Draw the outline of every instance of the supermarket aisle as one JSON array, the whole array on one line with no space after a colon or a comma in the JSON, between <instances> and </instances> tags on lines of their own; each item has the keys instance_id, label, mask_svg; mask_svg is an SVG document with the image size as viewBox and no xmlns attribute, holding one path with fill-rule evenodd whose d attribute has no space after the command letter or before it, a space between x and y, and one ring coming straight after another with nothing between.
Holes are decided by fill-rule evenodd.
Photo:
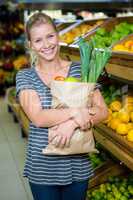
<instances>
[{"instance_id":1,"label":"supermarket aisle","mask_svg":"<svg viewBox=\"0 0 133 200\"><path fill-rule=\"evenodd\" d=\"M28 185L26 181L27 180L22 177L25 155L26 143L26 139L22 139L21 137L19 124L13 122L13 120L12 115L7 112L7 108L6 103L4 99L0 98L0 200L32 200L32 198L30 190Z\"/></svg>"}]
</instances>

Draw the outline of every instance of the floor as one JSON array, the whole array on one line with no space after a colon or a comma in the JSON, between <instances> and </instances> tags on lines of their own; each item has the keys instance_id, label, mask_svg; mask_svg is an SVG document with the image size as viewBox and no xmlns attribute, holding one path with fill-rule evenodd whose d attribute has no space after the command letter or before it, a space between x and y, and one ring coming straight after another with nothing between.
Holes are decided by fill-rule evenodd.
<instances>
[{"instance_id":1,"label":"floor","mask_svg":"<svg viewBox=\"0 0 133 200\"><path fill-rule=\"evenodd\" d=\"M27 141L26 139L21 137L20 128L20 127L18 123L14 123L13 119L12 114L7 112L6 98L0 98L0 200L32 200L32 197L28 183L27 184L27 179L23 178L22 173L23 175L23 170L25 157L26 145Z\"/></svg>"}]
</instances>

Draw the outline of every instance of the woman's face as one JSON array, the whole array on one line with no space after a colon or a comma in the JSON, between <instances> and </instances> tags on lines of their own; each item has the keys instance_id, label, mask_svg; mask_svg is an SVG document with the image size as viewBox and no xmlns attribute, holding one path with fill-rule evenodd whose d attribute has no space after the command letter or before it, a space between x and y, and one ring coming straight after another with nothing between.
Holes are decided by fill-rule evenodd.
<instances>
[{"instance_id":1,"label":"woman's face","mask_svg":"<svg viewBox=\"0 0 133 200\"><path fill-rule=\"evenodd\" d=\"M46 60L47 61L51 61L55 59L59 52L59 42L58 33L57 33L52 25L48 23L43 23L37 26L33 26L30 31L30 46L38 56Z\"/></svg>"}]
</instances>

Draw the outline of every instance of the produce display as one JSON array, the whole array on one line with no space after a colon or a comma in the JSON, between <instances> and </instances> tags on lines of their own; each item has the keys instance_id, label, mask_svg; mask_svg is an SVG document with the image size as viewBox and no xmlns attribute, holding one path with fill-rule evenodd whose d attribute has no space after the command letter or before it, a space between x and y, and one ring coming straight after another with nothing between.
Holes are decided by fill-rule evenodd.
<instances>
[{"instance_id":1,"label":"produce display","mask_svg":"<svg viewBox=\"0 0 133 200\"><path fill-rule=\"evenodd\" d=\"M1 37L0 44L0 85L2 89L1 89L0 93L4 93L4 91L7 87L15 85L15 76L17 72L20 68L24 67L28 64L28 60L25 56L24 37L24 26L23 19L21 16L21 10L18 10L17 8L12 11L5 5L4 5L0 7L0 39Z\"/></svg>"},{"instance_id":2,"label":"produce display","mask_svg":"<svg viewBox=\"0 0 133 200\"><path fill-rule=\"evenodd\" d=\"M95 28L102 24L103 22L104 21L100 20L98 21L97 21L92 25L88 23L87 25L87 23L83 23L74 28L68 32L60 36L60 41L65 43L70 44L74 42L79 36L83 36L84 35L88 32L93 30Z\"/></svg>"},{"instance_id":3,"label":"produce display","mask_svg":"<svg viewBox=\"0 0 133 200\"><path fill-rule=\"evenodd\" d=\"M131 53L133 53L133 35L132 35L126 40L124 40L115 45L114 46L112 50L115 51L121 51Z\"/></svg>"},{"instance_id":4,"label":"produce display","mask_svg":"<svg viewBox=\"0 0 133 200\"><path fill-rule=\"evenodd\" d=\"M104 29L103 27L97 29L95 34L93 35L95 36L92 36L95 42L96 47L98 48L102 48L109 47L120 40L121 39L128 35L133 33L133 24L129 23L125 21L124 21L120 23L115 26L111 31L107 31L105 27Z\"/></svg>"},{"instance_id":5,"label":"produce display","mask_svg":"<svg viewBox=\"0 0 133 200\"><path fill-rule=\"evenodd\" d=\"M97 189L93 189L90 191L88 191L87 195L89 200L133 200L133 174L131 173L126 177L119 177L115 176L113 177L110 176L107 181L106 183L103 183L96 188Z\"/></svg>"},{"instance_id":6,"label":"produce display","mask_svg":"<svg viewBox=\"0 0 133 200\"><path fill-rule=\"evenodd\" d=\"M108 160L109 160L109 156L103 151L102 146L98 143L96 143L96 148L98 149L99 153L97 154L98 153L93 153L89 154L88 158L92 161L91 162L93 169L95 169L101 166Z\"/></svg>"},{"instance_id":7,"label":"produce display","mask_svg":"<svg viewBox=\"0 0 133 200\"><path fill-rule=\"evenodd\" d=\"M114 86L110 86L108 90L106 89L108 88L104 88L103 93L103 95L105 99L105 101L108 105L108 109L109 113L107 120L104 121L104 125L105 124L112 129L118 134L124 136L123 138L131 142L133 142L133 95L130 91L129 94L123 96L121 90Z\"/></svg>"}]
</instances>

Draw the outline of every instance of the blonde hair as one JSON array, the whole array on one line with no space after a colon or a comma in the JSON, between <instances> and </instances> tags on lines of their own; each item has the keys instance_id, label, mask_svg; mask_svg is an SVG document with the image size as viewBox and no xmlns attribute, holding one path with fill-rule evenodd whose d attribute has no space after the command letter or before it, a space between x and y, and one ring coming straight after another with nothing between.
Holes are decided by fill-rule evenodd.
<instances>
[{"instance_id":1,"label":"blonde hair","mask_svg":"<svg viewBox=\"0 0 133 200\"><path fill-rule=\"evenodd\" d=\"M29 56L30 54L30 59L31 65L35 64L37 61L37 56L34 51L30 48L29 47L28 42L29 42L31 38L30 37L30 31L33 26L35 26L39 25L43 23L44 24L48 23L52 25L55 31L57 32L57 30L56 26L51 17L45 14L46 13L39 12L35 12L37 13L32 14L32 16L30 16L26 24L25 28L25 32L27 40L26 43L26 47L28 50Z\"/></svg>"}]
</instances>

